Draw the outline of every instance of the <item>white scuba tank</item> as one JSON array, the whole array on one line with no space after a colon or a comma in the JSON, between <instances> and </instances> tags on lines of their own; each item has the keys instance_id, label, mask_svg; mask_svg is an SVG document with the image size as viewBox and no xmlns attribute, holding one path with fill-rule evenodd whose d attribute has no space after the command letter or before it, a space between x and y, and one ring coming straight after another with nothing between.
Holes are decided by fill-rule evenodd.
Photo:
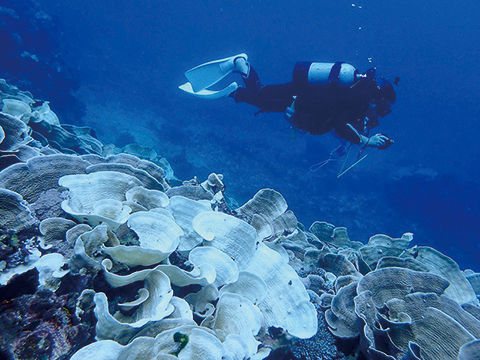
<instances>
[{"instance_id":1,"label":"white scuba tank","mask_svg":"<svg viewBox=\"0 0 480 360\"><path fill-rule=\"evenodd\" d=\"M354 84L359 73L352 65L340 62L332 63L308 62L298 62L295 66L293 73L293 82L298 86L324 86L333 82L345 86L350 86Z\"/></svg>"}]
</instances>

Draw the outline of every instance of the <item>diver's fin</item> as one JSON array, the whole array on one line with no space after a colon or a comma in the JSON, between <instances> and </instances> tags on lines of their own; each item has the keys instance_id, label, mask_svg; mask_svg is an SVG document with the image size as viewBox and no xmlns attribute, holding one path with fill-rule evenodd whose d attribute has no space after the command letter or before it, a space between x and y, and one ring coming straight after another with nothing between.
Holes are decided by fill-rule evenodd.
<instances>
[{"instance_id":1,"label":"diver's fin","mask_svg":"<svg viewBox=\"0 0 480 360\"><path fill-rule=\"evenodd\" d=\"M223 89L218 91L203 89L199 91L195 92L190 81L178 87L182 90L190 94L200 98L207 99L216 99L228 96L238 88L238 84L236 82L232 82L230 85Z\"/></svg>"},{"instance_id":2,"label":"diver's fin","mask_svg":"<svg viewBox=\"0 0 480 360\"><path fill-rule=\"evenodd\" d=\"M217 83L230 73L236 69L235 64L235 59L242 57L247 61L248 57L245 53L226 58L205 63L188 70L185 74L186 77L190 83L194 93L198 93L203 90Z\"/></svg>"}]
</instances>

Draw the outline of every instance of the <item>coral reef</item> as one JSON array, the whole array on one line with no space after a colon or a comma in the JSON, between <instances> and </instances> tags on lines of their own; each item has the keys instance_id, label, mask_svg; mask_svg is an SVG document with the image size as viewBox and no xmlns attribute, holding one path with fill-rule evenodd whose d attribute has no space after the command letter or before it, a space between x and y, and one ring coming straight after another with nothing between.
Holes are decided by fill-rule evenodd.
<instances>
[{"instance_id":1,"label":"coral reef","mask_svg":"<svg viewBox=\"0 0 480 360\"><path fill-rule=\"evenodd\" d=\"M319 304L324 308L326 321L332 334L343 343L345 351L361 359L391 358L396 359L412 358L427 359L457 359L462 346L478 340L480 333L480 321L474 314L479 305L478 295L467 278L473 276L472 272L462 272L454 261L432 248L417 246L409 247L413 235L408 233L396 240L385 235L375 235L364 245L349 241L345 233L342 237L342 247L337 246L339 242L336 235L345 229L331 228L325 223L316 223L309 229L326 243L321 250L307 250L304 255L308 271L321 267L334 274L334 291L317 292Z\"/></svg>"},{"instance_id":2,"label":"coral reef","mask_svg":"<svg viewBox=\"0 0 480 360\"><path fill-rule=\"evenodd\" d=\"M19 359L57 359L72 355L76 351L93 340L94 336L91 325L91 314L85 314L86 320L83 320L71 315L75 313L78 294L70 293L61 295L45 289L30 295L23 295L7 301L3 301L0 310L0 320L2 324L1 346L4 352L9 352L12 358Z\"/></svg>"},{"instance_id":3,"label":"coral reef","mask_svg":"<svg viewBox=\"0 0 480 360\"><path fill-rule=\"evenodd\" d=\"M64 118L80 117L84 111L84 106L72 95L72 91L78 89L79 85L78 75L72 66L65 61L66 51L63 46L64 42L62 38L64 31L61 26L60 20L44 11L38 2L33 0L25 0L21 2L14 0L5 0L1 2L0 13L0 38L3 50L0 54L0 77L6 79L11 83L34 92L42 99L46 99L56 103L56 111ZM1 92L6 92L2 87L0 83Z\"/></svg>"}]
</instances>

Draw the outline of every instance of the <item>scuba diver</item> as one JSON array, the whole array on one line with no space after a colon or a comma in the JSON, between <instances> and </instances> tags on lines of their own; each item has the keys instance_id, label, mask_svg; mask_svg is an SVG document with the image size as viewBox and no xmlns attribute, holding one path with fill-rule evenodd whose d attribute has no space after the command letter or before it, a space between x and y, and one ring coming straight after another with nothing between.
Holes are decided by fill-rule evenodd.
<instances>
[{"instance_id":1,"label":"scuba diver","mask_svg":"<svg viewBox=\"0 0 480 360\"><path fill-rule=\"evenodd\" d=\"M316 135L323 135L333 130L339 137L353 144L368 147L373 147L384 150L394 143L388 136L379 133L369 138L369 130L379 125L379 118L383 118L391 112L390 106L395 102L396 95L392 84L381 77L376 79L374 67L361 74L351 65L341 62L332 63L298 62L294 68L292 81L284 84L274 85L262 85L258 75L249 62L246 53L206 63L189 70L185 74L189 82L180 86L180 89L200 98L213 99L229 96L237 102L244 102L258 107L261 112L277 112L284 113L285 118L297 129ZM212 90L212 87L230 73L238 73L243 77L244 87L240 86L235 82L220 90ZM398 77L393 84L398 85Z\"/></svg>"}]
</instances>

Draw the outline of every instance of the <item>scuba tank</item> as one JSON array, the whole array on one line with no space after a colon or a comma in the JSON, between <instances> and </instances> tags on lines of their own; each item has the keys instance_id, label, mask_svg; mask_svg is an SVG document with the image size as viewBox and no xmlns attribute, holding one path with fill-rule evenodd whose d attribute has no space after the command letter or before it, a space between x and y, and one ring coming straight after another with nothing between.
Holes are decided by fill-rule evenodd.
<instances>
[{"instance_id":1,"label":"scuba tank","mask_svg":"<svg viewBox=\"0 0 480 360\"><path fill-rule=\"evenodd\" d=\"M298 89L306 90L314 88L327 90L327 87L336 84L342 87L350 87L355 84L360 77L358 71L352 65L342 62L329 63L313 62L296 62L293 72L293 84ZM295 126L298 126L298 117L295 111L295 106L296 96L291 106L287 108L284 114L285 119Z\"/></svg>"},{"instance_id":2,"label":"scuba tank","mask_svg":"<svg viewBox=\"0 0 480 360\"><path fill-rule=\"evenodd\" d=\"M318 86L325 86L331 83L337 83L344 86L352 86L358 78L359 73L352 65L342 62L330 63L308 62L297 62L294 68L293 75L293 82L299 88L311 86L317 87Z\"/></svg>"}]
</instances>

